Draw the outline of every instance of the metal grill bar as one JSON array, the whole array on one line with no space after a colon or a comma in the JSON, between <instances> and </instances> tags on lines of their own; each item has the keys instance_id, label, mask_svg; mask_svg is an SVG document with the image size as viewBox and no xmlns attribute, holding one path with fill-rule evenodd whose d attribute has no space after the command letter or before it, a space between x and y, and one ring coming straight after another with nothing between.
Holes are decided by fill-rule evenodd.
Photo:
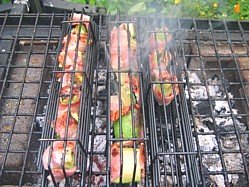
<instances>
[{"instance_id":1,"label":"metal grill bar","mask_svg":"<svg viewBox=\"0 0 249 187\"><path fill-rule=\"evenodd\" d=\"M73 70L60 70L58 63L57 63L53 72L52 84L49 103L48 106L48 110L46 114L46 126L43 133L43 137L41 140L45 142L41 149L42 154L50 142L51 144L48 157L48 163L51 163L51 155L54 151L52 147L57 144L61 141L66 142L63 143L64 153L65 153L69 146L70 142L75 142L75 160L74 162L77 167L77 171L75 175L81 175L85 176L85 171L81 168L86 168L85 164L86 164L87 145L86 142L87 137L86 134L89 130L89 119L91 104L89 96L91 96L92 90L91 86L92 84L92 71L93 67L90 65L95 61L96 51L95 46L97 41L96 40L96 36L97 30L92 17L89 23L88 21L87 34L87 43L83 45L87 46L86 47L86 51L84 51L85 58L83 59L84 63L84 67L83 71L76 71L76 65L77 57L79 49L79 43L81 27L84 27L83 23L78 22L79 28L79 32L77 35L78 39L76 44L75 55L74 61ZM50 127L53 120L57 126L57 120L61 120L57 115L59 116L59 107L58 103L62 96L62 86L58 81L58 74L62 74L63 76L70 75L71 84L70 82L69 101L70 101L67 106L69 108L74 107L72 102L73 96L73 85L76 84L75 77L76 79L76 73L81 74L83 81L79 88L81 93L80 98L79 110L77 124L77 134L76 138L68 138L69 126L69 117L66 118L66 127L64 137L56 138L54 134L55 134L55 129ZM72 30L72 24L76 22L62 21L62 36L66 36L67 33L66 42L63 47L64 47L65 57L69 54L68 48ZM62 159L61 166L65 180L65 185L72 186L73 181L72 178L67 177L65 163L66 155L67 154L63 154ZM56 181L57 180L52 171L53 168L49 168L50 164L48 165L49 173L51 176L53 184L57 186ZM47 172L43 171L43 180L42 185L48 186L48 180L46 180ZM63 46L60 44L57 55L57 59L59 59L59 54ZM81 176L78 180L79 184L84 185ZM72 111L68 110L67 112L67 116L73 115ZM72 16L68 16L65 20L69 20ZM63 66L65 66L66 58L64 58ZM60 77L60 81L61 83L64 77Z\"/></svg>"},{"instance_id":2,"label":"metal grill bar","mask_svg":"<svg viewBox=\"0 0 249 187\"><path fill-rule=\"evenodd\" d=\"M223 21L218 22L209 20L192 20L193 30L187 29L188 35L184 37L180 38L181 49L185 63L187 58L197 58L197 62L189 60L188 66L184 65L187 76L187 85L190 87L201 86L205 87L207 98L200 99L195 97L193 92L188 90L190 105L193 117L193 124L199 161L199 166L201 170L202 182L204 185L213 184L230 186L234 182L232 178L239 176L238 183L235 184L243 186L248 184L248 168L247 170L248 161L245 154L248 150L245 146L245 141L244 136L248 137L248 123L246 119L248 115L247 111L248 105L246 92L238 93L233 98L230 95L232 91L233 95L235 90L228 88L228 85L233 86L245 88L245 83L242 78L239 62L240 58L248 56L247 51L243 49L243 45L246 41L245 36L241 30L240 22L237 22L238 26L230 24L228 27L229 22ZM203 137L207 137L207 144L213 141L212 138L213 136L217 145L217 150L203 150ZM198 107L192 105L195 102L203 102L207 101L207 108L209 108L207 114L199 114ZM221 102L226 101L228 108L228 112L226 115L217 113L217 104L214 102ZM233 128L221 130L219 119L231 118ZM214 96L210 89L210 85L223 88L224 97ZM211 117L214 124L209 132L205 127L200 120L207 118ZM189 80L193 72L203 78L200 84ZM210 78L217 73L222 82L210 84ZM230 148L224 147L228 141L226 136L230 136L234 138L234 145ZM240 108L240 101L245 101L245 109L242 108L238 114L234 112L234 106ZM192 47L192 54L185 54L186 46L195 43L196 49ZM210 158L210 164L214 167L213 172L207 165L207 159ZM236 168L228 161L229 157L237 164ZM212 159L217 158L215 155L220 155L217 163L212 163ZM243 131L239 125L238 119L243 120ZM233 79L229 78L233 73L237 74L237 79ZM178 21L178 28L183 30L182 23ZM240 45L240 49L235 48L235 44ZM224 44L227 49L221 49ZM204 45L212 47L206 49ZM201 22L206 22L206 24L201 24ZM220 180L225 182L218 183ZM204 128L202 132L200 127ZM209 34L206 30L210 30ZM236 158L240 160L240 164ZM238 144L238 149L235 148Z\"/></svg>"},{"instance_id":3,"label":"metal grill bar","mask_svg":"<svg viewBox=\"0 0 249 187\"><path fill-rule=\"evenodd\" d=\"M0 54L1 58L0 75L1 96L0 101L1 105L0 116L0 131L1 151L0 149L1 158L0 162L1 168L0 178L1 184L22 185L26 183L38 183L37 179L40 174L36 167L34 162L37 157L39 145L37 141L41 134L41 125L44 115L43 111L48 97L46 91L50 83L50 79L46 75L52 66L51 59L54 53L50 51L58 40L58 35L59 29L58 20L61 20L62 15L42 15L38 14L28 15L29 14L16 15L0 14L1 28L1 49ZM43 36L40 35L42 30ZM47 31L48 35L44 35ZM37 43L34 41L42 41Z\"/></svg>"}]
</instances>

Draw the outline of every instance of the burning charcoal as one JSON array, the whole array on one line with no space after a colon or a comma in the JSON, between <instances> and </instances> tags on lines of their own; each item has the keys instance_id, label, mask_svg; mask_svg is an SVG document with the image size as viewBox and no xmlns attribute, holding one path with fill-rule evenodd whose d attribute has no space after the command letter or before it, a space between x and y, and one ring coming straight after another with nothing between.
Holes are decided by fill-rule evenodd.
<instances>
[{"instance_id":1,"label":"burning charcoal","mask_svg":"<svg viewBox=\"0 0 249 187\"><path fill-rule=\"evenodd\" d=\"M91 181L91 185L94 186L106 186L106 176L99 176L93 175Z\"/></svg>"},{"instance_id":2,"label":"burning charcoal","mask_svg":"<svg viewBox=\"0 0 249 187\"><path fill-rule=\"evenodd\" d=\"M94 139L94 145L93 149L97 151L104 151L106 146L106 137L102 135L98 135L100 136L96 136Z\"/></svg>"},{"instance_id":3,"label":"burning charcoal","mask_svg":"<svg viewBox=\"0 0 249 187\"><path fill-rule=\"evenodd\" d=\"M204 119L203 122L203 124L207 126L210 130L214 130L215 129L214 124L214 123L209 120Z\"/></svg>"},{"instance_id":4,"label":"burning charcoal","mask_svg":"<svg viewBox=\"0 0 249 187\"><path fill-rule=\"evenodd\" d=\"M218 150L218 146L217 142L215 138L215 135L198 135L199 142L200 146L200 149L203 151L211 151Z\"/></svg>"},{"instance_id":5,"label":"burning charcoal","mask_svg":"<svg viewBox=\"0 0 249 187\"><path fill-rule=\"evenodd\" d=\"M196 110L197 113L201 115L210 115L212 114L211 109L209 105L209 102L207 101L202 101L200 102L195 106Z\"/></svg>"},{"instance_id":6,"label":"burning charcoal","mask_svg":"<svg viewBox=\"0 0 249 187\"><path fill-rule=\"evenodd\" d=\"M101 82L105 82L107 77L107 70L103 69L101 69L100 71L99 69L98 76L98 81Z\"/></svg>"},{"instance_id":7,"label":"burning charcoal","mask_svg":"<svg viewBox=\"0 0 249 187\"><path fill-rule=\"evenodd\" d=\"M45 122L45 118L43 115L42 117L38 116L36 118L36 123L37 123L39 127L44 127Z\"/></svg>"},{"instance_id":8,"label":"burning charcoal","mask_svg":"<svg viewBox=\"0 0 249 187\"><path fill-rule=\"evenodd\" d=\"M104 172L106 167L106 158L103 156L97 155L93 155L93 161L92 170L95 172Z\"/></svg>"}]
</instances>

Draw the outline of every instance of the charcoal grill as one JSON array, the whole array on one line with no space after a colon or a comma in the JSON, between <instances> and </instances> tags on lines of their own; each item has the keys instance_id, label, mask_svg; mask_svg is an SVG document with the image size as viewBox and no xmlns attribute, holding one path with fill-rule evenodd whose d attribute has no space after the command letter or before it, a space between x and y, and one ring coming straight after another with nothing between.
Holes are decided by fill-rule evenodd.
<instances>
[{"instance_id":1,"label":"charcoal grill","mask_svg":"<svg viewBox=\"0 0 249 187\"><path fill-rule=\"evenodd\" d=\"M137 35L137 60L139 67L138 71L130 70L126 71L118 70L118 74L124 73L137 74L140 79L144 138L132 140L145 142L146 166L146 174L141 186L249 186L248 159L248 112L249 104L248 100L249 52L248 46L249 36L249 23L242 21L183 19L176 19L117 16L110 16L92 13L90 34L93 44L87 51L87 69L83 72L86 80L82 86L84 93L81 97L80 121L78 129L77 148L76 164L78 169L74 177L67 177L64 182L66 186L84 185L108 186L110 182L110 146L115 140L123 143L124 139L114 139L112 126L110 120L110 95L114 94L113 87L114 71L110 69L109 48L110 29L123 23L135 23ZM56 59L61 47L61 38L71 31L71 23L67 21L71 14L24 14L18 15L0 14L1 33L0 96L0 163L1 167L0 184L7 185L30 186L28 185L48 186L47 176L49 172L44 170L41 163L41 156L44 151L55 139L53 130L50 126L51 119L55 118L57 107L59 84L56 80L56 73L63 73L57 66ZM167 48L173 56L170 62L170 72L178 77L178 81L162 82L151 81L150 68L148 61L148 46L145 44L149 35L156 33L155 29L166 25L169 30L161 32L166 35L170 34L174 37ZM180 92L169 105L159 105L155 100L152 88L154 84L178 84Z\"/></svg>"}]
</instances>

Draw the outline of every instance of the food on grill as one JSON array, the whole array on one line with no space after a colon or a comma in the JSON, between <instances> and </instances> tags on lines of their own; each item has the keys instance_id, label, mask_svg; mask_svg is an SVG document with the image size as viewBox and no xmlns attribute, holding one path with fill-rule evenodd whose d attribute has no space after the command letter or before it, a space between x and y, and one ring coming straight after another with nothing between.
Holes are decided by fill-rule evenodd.
<instances>
[{"instance_id":1,"label":"food on grill","mask_svg":"<svg viewBox=\"0 0 249 187\"><path fill-rule=\"evenodd\" d=\"M55 128L55 133L57 134L57 138L65 138L69 139L72 138L76 138L77 134L77 130L78 124L77 120L74 118L78 118L70 115L69 120L68 117L66 116L68 116L67 113L64 113L63 115L56 119L56 122L52 122L51 126L54 128ZM67 136L66 133L66 129L67 131ZM68 120L68 122L67 123L67 118Z\"/></svg>"},{"instance_id":2,"label":"food on grill","mask_svg":"<svg viewBox=\"0 0 249 187\"><path fill-rule=\"evenodd\" d=\"M150 52L149 57L149 63L151 74L152 81L157 81L161 82L160 84L154 83L152 87L153 88L154 96L159 105L163 105L163 104L167 105L171 103L171 102L179 92L179 88L178 84L173 83L177 81L177 77L172 75L171 74L168 70L169 69L169 62L170 62L172 58L170 53L167 49L167 45L173 37L171 35L167 33L168 29L164 27L165 28L158 29L156 34L151 34L149 41Z\"/></svg>"},{"instance_id":3,"label":"food on grill","mask_svg":"<svg viewBox=\"0 0 249 187\"><path fill-rule=\"evenodd\" d=\"M179 89L178 84L168 83L164 83L162 84L153 84L153 89L154 95L159 105L164 105L162 104L169 105L176 95L178 95L179 91ZM177 80L176 76L164 77L162 74L162 78L161 81L163 81L168 82L166 81L172 82L176 82ZM163 72L166 74L167 74L167 72Z\"/></svg>"},{"instance_id":4,"label":"food on grill","mask_svg":"<svg viewBox=\"0 0 249 187\"><path fill-rule=\"evenodd\" d=\"M81 22L79 21L89 22L90 20L90 16L84 14L74 13L73 14L71 20L77 23L72 23L73 25L78 24Z\"/></svg>"},{"instance_id":5,"label":"food on grill","mask_svg":"<svg viewBox=\"0 0 249 187\"><path fill-rule=\"evenodd\" d=\"M114 27L111 32L111 36L110 47L111 67L115 70L125 70L130 68L133 69L137 69L136 52L137 45L135 37L134 25L133 24L122 24L118 27ZM128 26L128 25L129 25L129 29Z\"/></svg>"},{"instance_id":6,"label":"food on grill","mask_svg":"<svg viewBox=\"0 0 249 187\"><path fill-rule=\"evenodd\" d=\"M71 90L71 87L69 86L67 87L65 87L61 89L60 96L60 103L65 105L70 103L72 104L76 104L76 103L80 102L80 98L81 92L78 87L73 86ZM71 96L71 100L70 98Z\"/></svg>"},{"instance_id":7,"label":"food on grill","mask_svg":"<svg viewBox=\"0 0 249 187\"><path fill-rule=\"evenodd\" d=\"M119 123L119 120L118 120L113 123L114 131L115 138L135 138L139 137L141 129L141 115L140 111L139 111L135 109L133 114L132 115L131 111L127 114L122 116L121 119L121 123ZM122 132L123 133L120 137L120 126L122 130ZM134 136L133 133L133 128L134 130ZM134 121L134 125L133 123Z\"/></svg>"},{"instance_id":8,"label":"food on grill","mask_svg":"<svg viewBox=\"0 0 249 187\"><path fill-rule=\"evenodd\" d=\"M169 82L174 82L172 83L167 83L157 84L153 84L153 90L155 98L160 106L164 104L167 105L171 103L171 102L174 98L179 92L179 88L178 84L174 83L175 82L177 81L177 77L176 76L172 76L169 72L165 70L160 72L159 70L153 70L152 75L152 80L156 81Z\"/></svg>"},{"instance_id":9,"label":"food on grill","mask_svg":"<svg viewBox=\"0 0 249 187\"><path fill-rule=\"evenodd\" d=\"M67 71L61 76L63 76L61 81L61 78L58 79L59 82L62 82L62 88L68 87L73 84L77 86L80 86L84 80L83 73L77 72L79 73L68 72Z\"/></svg>"},{"instance_id":10,"label":"food on grill","mask_svg":"<svg viewBox=\"0 0 249 187\"><path fill-rule=\"evenodd\" d=\"M121 105L122 107L120 108L119 100L119 96L117 95L112 95L110 98L111 106L110 113L111 117L111 121L113 122L119 119L119 110L121 110L121 115L124 115L128 113L130 109L130 106Z\"/></svg>"},{"instance_id":11,"label":"food on grill","mask_svg":"<svg viewBox=\"0 0 249 187\"><path fill-rule=\"evenodd\" d=\"M169 50L162 49L160 50L152 50L154 51L150 52L149 57L150 67L152 70L157 69L166 70L172 58L170 52L167 51Z\"/></svg>"},{"instance_id":12,"label":"food on grill","mask_svg":"<svg viewBox=\"0 0 249 187\"><path fill-rule=\"evenodd\" d=\"M122 151L122 155L120 155L120 149L119 145L114 143L111 148L111 182L114 183L120 183L121 172L120 174L121 165L122 163L122 183L130 183L134 181L132 181L134 172L135 172L135 175L134 182L140 182L144 176L145 168L145 164L144 145L142 144L141 143L140 148L135 149L136 153L134 152L134 148L123 148ZM136 170L134 170L135 164L136 162ZM120 156L122 156L122 161L121 163Z\"/></svg>"},{"instance_id":13,"label":"food on grill","mask_svg":"<svg viewBox=\"0 0 249 187\"><path fill-rule=\"evenodd\" d=\"M150 50L158 49L159 51L166 48L164 47L167 46L170 42L172 39L172 35L168 33L168 28L166 27L162 27L164 28L156 29L155 33L151 34L151 36L149 38L149 44Z\"/></svg>"},{"instance_id":14,"label":"food on grill","mask_svg":"<svg viewBox=\"0 0 249 187\"><path fill-rule=\"evenodd\" d=\"M76 166L74 165L75 157L75 143L73 142L68 141L66 144L66 148L64 150L64 143L66 142L60 141L54 141L52 147L50 146L47 148L43 154L42 161L43 159L43 165L46 170L50 170L51 172L49 176L48 175L48 180L52 182L52 178L51 174L53 175L56 183L59 182L66 177L70 176L74 174L76 170ZM64 168L66 176L64 175L63 168ZM63 155L65 155L65 159L63 161Z\"/></svg>"},{"instance_id":15,"label":"food on grill","mask_svg":"<svg viewBox=\"0 0 249 187\"><path fill-rule=\"evenodd\" d=\"M130 77L127 73L123 73L120 75L121 81L120 79L121 92L120 96L121 100L121 115L125 115L131 110L132 104L133 103L133 107L136 109L140 109L140 93L139 82L139 78L134 75L130 75ZM111 99L111 121L113 122L119 119L119 108L120 110L119 96L117 95L112 95L110 101ZM131 101L132 99L133 101L132 103Z\"/></svg>"},{"instance_id":16,"label":"food on grill","mask_svg":"<svg viewBox=\"0 0 249 187\"><path fill-rule=\"evenodd\" d=\"M144 149L144 145L140 144L140 148L131 148L140 142L131 140L129 139L134 138L142 137L141 135L143 131L142 126L140 92L140 80L136 73L130 72L120 72L115 74L119 86L118 89L118 95L114 95L110 96L110 101L111 105L110 110L110 118L113 123L114 135L115 139L123 138L128 140L118 141L111 146L111 183L123 183L140 182L144 175L144 166L145 162ZM113 70L138 70L136 55L136 49L137 45L135 37L135 29L133 24L122 24L117 28L113 28L111 32L110 53L110 65ZM122 145L122 151L120 151L120 145ZM122 156L122 161L120 160L120 156ZM134 181L133 178L134 172L135 174ZM122 175L122 181L120 181L121 175ZM133 169L135 165L137 169ZM122 167L122 174L120 173Z\"/></svg>"},{"instance_id":17,"label":"food on grill","mask_svg":"<svg viewBox=\"0 0 249 187\"><path fill-rule=\"evenodd\" d=\"M67 55L65 51L63 51L61 52L58 57L59 67L65 67L66 69L70 69L69 68L74 66L74 64L76 64L75 67L78 66L79 66L83 67L84 65L83 59L84 54L78 51L76 55L75 48L70 50L69 50L67 51ZM64 62L65 59L65 64ZM75 45L74 47L76 47Z\"/></svg>"},{"instance_id":18,"label":"food on grill","mask_svg":"<svg viewBox=\"0 0 249 187\"><path fill-rule=\"evenodd\" d=\"M63 42L63 47L58 57L58 67L64 70L60 73L56 73L59 82L61 82L61 89L59 94L59 98L58 111L55 120L50 124L55 130L56 138L66 138L67 140L77 138L77 133L80 104L81 91L80 90L83 80L83 71L85 64L85 51L87 43L87 27L89 23L82 23L82 21L89 21L89 16L83 15L81 21L80 20L81 14L73 14L72 21L76 21L72 24L74 27L69 35L64 37ZM52 170L48 178L51 182L54 175L55 183L59 182L66 177L70 176L74 174L76 170L75 161L75 142L71 141L64 142L62 141L55 141L52 145L47 148L43 154L43 165L46 170ZM63 148L66 143L65 149Z\"/></svg>"}]
</instances>

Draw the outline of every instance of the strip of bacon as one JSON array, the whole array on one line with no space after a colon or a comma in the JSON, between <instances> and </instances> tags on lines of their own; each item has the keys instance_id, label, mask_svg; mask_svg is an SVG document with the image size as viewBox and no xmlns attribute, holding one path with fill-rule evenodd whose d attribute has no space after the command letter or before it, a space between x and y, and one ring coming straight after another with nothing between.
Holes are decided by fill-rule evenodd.
<instances>
[{"instance_id":1,"label":"strip of bacon","mask_svg":"<svg viewBox=\"0 0 249 187\"><path fill-rule=\"evenodd\" d=\"M111 61L110 59L111 65L111 67L115 70L125 70L130 68L135 69L137 69L136 52L136 43L135 39L132 38L130 32L132 32L133 26L134 25L130 25L129 30L128 32L126 24L122 24L117 28L113 28L111 32L110 51ZM128 43L130 39L130 49ZM120 67L119 65L120 62Z\"/></svg>"},{"instance_id":2,"label":"strip of bacon","mask_svg":"<svg viewBox=\"0 0 249 187\"><path fill-rule=\"evenodd\" d=\"M66 147L66 151L64 152L64 142L62 141L54 141L52 147L50 146L47 148L43 154L43 159L42 157L44 169L45 168L47 170L51 169L51 172L49 176L48 175L48 180L52 182L52 178L51 174L53 175L56 183L59 182L66 177L73 175L74 174L76 170L76 166L74 165L75 157L75 143L73 142L67 142ZM62 164L64 165L66 176L64 175L63 171ZM65 154L65 162L63 164L63 159L62 159L64 154Z\"/></svg>"},{"instance_id":3,"label":"strip of bacon","mask_svg":"<svg viewBox=\"0 0 249 187\"><path fill-rule=\"evenodd\" d=\"M157 101L159 105L164 105L162 104L169 105L171 102L179 92L179 86L178 84L164 83L162 84L153 84L153 90L155 98ZM160 81L177 82L177 78L176 76L172 76L169 72L165 70L161 71L161 75L159 71L160 70L153 70L152 74L153 80ZM164 97L164 102L163 100Z\"/></svg>"},{"instance_id":4,"label":"strip of bacon","mask_svg":"<svg viewBox=\"0 0 249 187\"><path fill-rule=\"evenodd\" d=\"M166 48L164 47L169 44L172 39L172 35L168 33L168 28L166 27L162 27L164 28L156 29L156 33L151 34L151 36L149 38L149 44L150 50L158 49L159 51Z\"/></svg>"}]
</instances>

